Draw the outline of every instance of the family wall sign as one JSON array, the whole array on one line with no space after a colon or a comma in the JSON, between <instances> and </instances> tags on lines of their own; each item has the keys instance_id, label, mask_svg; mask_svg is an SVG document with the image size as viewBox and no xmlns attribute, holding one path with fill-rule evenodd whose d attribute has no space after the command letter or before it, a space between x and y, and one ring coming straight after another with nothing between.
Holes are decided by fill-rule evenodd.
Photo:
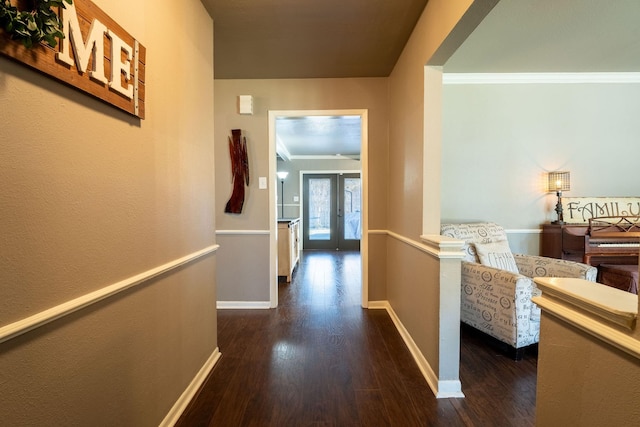
<instances>
[{"instance_id":1,"label":"family wall sign","mask_svg":"<svg viewBox=\"0 0 640 427\"><path fill-rule=\"evenodd\" d=\"M563 205L564 218L567 223L573 224L588 223L590 218L617 216L623 216L640 217L640 197L565 197L563 200Z\"/></svg>"},{"instance_id":2,"label":"family wall sign","mask_svg":"<svg viewBox=\"0 0 640 427\"><path fill-rule=\"evenodd\" d=\"M0 53L95 97L141 119L145 119L145 72L146 48L105 13L89 0L73 0L71 5L66 3L57 12L60 17L64 37L54 48L43 42L28 48L18 41L11 39L9 34L0 29Z\"/></svg>"}]
</instances>

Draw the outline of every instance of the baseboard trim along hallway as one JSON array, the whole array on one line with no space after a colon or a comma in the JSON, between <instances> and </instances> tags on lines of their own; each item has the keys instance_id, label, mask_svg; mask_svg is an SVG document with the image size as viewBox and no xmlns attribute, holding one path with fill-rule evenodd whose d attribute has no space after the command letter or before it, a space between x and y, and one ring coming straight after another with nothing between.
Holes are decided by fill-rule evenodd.
<instances>
[{"instance_id":1,"label":"baseboard trim along hallway","mask_svg":"<svg viewBox=\"0 0 640 427\"><path fill-rule=\"evenodd\" d=\"M222 355L217 347L179 398L159 426L162 427L173 427L198 392L210 373L222 356Z\"/></svg>"},{"instance_id":2,"label":"baseboard trim along hallway","mask_svg":"<svg viewBox=\"0 0 640 427\"><path fill-rule=\"evenodd\" d=\"M536 370L537 356L529 353L517 363L495 348L471 328L460 326L460 382L465 384L464 398L442 398L454 396L450 391L460 385L437 379L459 379L444 376L436 362L439 349L422 347L422 342L409 335L398 319L399 309L385 299L371 302L371 309L362 307L360 254L353 251L302 251L298 270L291 283L278 282L279 306L270 310L218 310L218 346L224 354L177 421L174 427L213 426L258 426L271 427L313 425L341 426L370 425L426 426L439 427L486 425L535 427Z\"/></svg>"},{"instance_id":3,"label":"baseboard trim along hallway","mask_svg":"<svg viewBox=\"0 0 640 427\"><path fill-rule=\"evenodd\" d=\"M465 397L461 389L461 381L440 381L432 368L409 333L404 326L388 301L369 301L369 309L385 309L391 318L400 335L407 346L412 356L434 394L438 398L463 398Z\"/></svg>"},{"instance_id":4,"label":"baseboard trim along hallway","mask_svg":"<svg viewBox=\"0 0 640 427\"><path fill-rule=\"evenodd\" d=\"M271 305L269 301L217 301L217 309L223 310L226 309L270 309Z\"/></svg>"}]
</instances>

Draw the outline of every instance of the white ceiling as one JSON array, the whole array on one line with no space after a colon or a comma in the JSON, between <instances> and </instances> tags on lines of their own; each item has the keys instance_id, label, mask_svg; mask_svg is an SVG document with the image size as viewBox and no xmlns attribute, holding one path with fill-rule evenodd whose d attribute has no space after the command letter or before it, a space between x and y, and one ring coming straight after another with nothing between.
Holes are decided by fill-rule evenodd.
<instances>
[{"instance_id":1,"label":"white ceiling","mask_svg":"<svg viewBox=\"0 0 640 427\"><path fill-rule=\"evenodd\" d=\"M215 78L306 78L388 76L427 1L422 0L201 0L214 18ZM465 42L444 65L444 73L615 72L640 72L640 0L500 0ZM334 155L355 143L345 140L347 124L335 119L328 122L337 125L332 132L325 126L319 134L299 119L288 127L306 135L306 144L288 134L281 137L296 155ZM323 139L324 151L309 141ZM338 144L327 144L328 135L334 135Z\"/></svg>"},{"instance_id":2,"label":"white ceiling","mask_svg":"<svg viewBox=\"0 0 640 427\"><path fill-rule=\"evenodd\" d=\"M280 117L276 119L276 135L279 155L284 158L296 159L309 158L334 158L342 156L352 159L359 159L360 155L361 135L361 116L307 116L305 117ZM284 147L285 153L283 153L280 147Z\"/></svg>"}]
</instances>

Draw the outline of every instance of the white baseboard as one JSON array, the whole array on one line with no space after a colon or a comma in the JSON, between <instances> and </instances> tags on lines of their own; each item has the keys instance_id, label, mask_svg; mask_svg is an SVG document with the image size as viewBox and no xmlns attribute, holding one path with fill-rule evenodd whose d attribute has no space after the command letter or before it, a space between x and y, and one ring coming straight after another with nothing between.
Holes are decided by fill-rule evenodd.
<instances>
[{"instance_id":1,"label":"white baseboard","mask_svg":"<svg viewBox=\"0 0 640 427\"><path fill-rule=\"evenodd\" d=\"M455 381L449 380L447 381L438 381L438 392L436 396L438 398L463 398L465 397L461 390L461 383L459 380Z\"/></svg>"},{"instance_id":2,"label":"white baseboard","mask_svg":"<svg viewBox=\"0 0 640 427\"><path fill-rule=\"evenodd\" d=\"M227 309L271 309L270 301L217 301L217 308L222 310Z\"/></svg>"},{"instance_id":3,"label":"white baseboard","mask_svg":"<svg viewBox=\"0 0 640 427\"><path fill-rule=\"evenodd\" d=\"M217 347L179 398L164 419L159 425L161 427L170 427L174 426L202 385L222 355Z\"/></svg>"},{"instance_id":4,"label":"white baseboard","mask_svg":"<svg viewBox=\"0 0 640 427\"><path fill-rule=\"evenodd\" d=\"M369 301L368 304L368 308L371 309L384 309L386 310L389 306L389 305L388 301Z\"/></svg>"},{"instance_id":5,"label":"white baseboard","mask_svg":"<svg viewBox=\"0 0 640 427\"><path fill-rule=\"evenodd\" d=\"M391 306L388 301L369 301L369 309L386 309L393 322L409 350L432 391L437 398L462 398L464 395L461 390L461 385L460 381L440 381L432 368L410 335Z\"/></svg>"}]
</instances>

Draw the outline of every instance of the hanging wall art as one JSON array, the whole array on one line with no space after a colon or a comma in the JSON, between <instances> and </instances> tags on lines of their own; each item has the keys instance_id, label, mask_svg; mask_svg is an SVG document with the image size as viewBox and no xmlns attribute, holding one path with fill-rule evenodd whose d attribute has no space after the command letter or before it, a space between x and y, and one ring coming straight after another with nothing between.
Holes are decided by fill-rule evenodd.
<instances>
[{"instance_id":1,"label":"hanging wall art","mask_svg":"<svg viewBox=\"0 0 640 427\"><path fill-rule=\"evenodd\" d=\"M145 98L146 48L109 16L89 0L0 0L0 54L8 57L141 119L145 119Z\"/></svg>"},{"instance_id":2,"label":"hanging wall art","mask_svg":"<svg viewBox=\"0 0 640 427\"><path fill-rule=\"evenodd\" d=\"M241 129L233 129L229 138L229 146L231 161L233 188L231 197L225 207L225 213L241 214L245 199L245 185L249 186L249 169L246 138L241 133Z\"/></svg>"}]
</instances>

